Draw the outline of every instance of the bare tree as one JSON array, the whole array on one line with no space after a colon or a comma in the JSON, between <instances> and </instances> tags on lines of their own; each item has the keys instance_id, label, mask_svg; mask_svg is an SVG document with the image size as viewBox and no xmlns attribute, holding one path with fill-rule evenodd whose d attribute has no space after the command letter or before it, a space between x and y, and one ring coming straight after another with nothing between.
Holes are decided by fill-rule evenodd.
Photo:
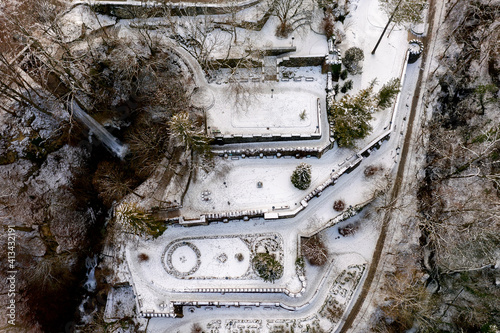
<instances>
[{"instance_id":1,"label":"bare tree","mask_svg":"<svg viewBox=\"0 0 500 333\"><path fill-rule=\"evenodd\" d=\"M163 122L155 123L148 117L144 117L127 135L126 138L130 151L130 158L136 171L136 174L141 177L148 177L156 168L164 157L168 150L168 141L167 128Z\"/></svg>"},{"instance_id":2,"label":"bare tree","mask_svg":"<svg viewBox=\"0 0 500 333\"><path fill-rule=\"evenodd\" d=\"M194 16L183 16L175 20L171 20L170 26L173 33L177 35L177 40L180 46L184 48L188 52L196 59L203 69L208 70L212 68L212 60L214 53L218 50L226 50L230 48L232 38L230 33L221 30L220 25L216 25L212 16L208 15L196 15Z\"/></svg>"},{"instance_id":3,"label":"bare tree","mask_svg":"<svg viewBox=\"0 0 500 333\"><path fill-rule=\"evenodd\" d=\"M99 164L93 178L93 183L99 193L99 196L107 206L111 206L112 203L119 200L129 193L133 193L140 197L143 197L134 191L135 185L137 185L116 162L102 161Z\"/></svg>"},{"instance_id":4,"label":"bare tree","mask_svg":"<svg viewBox=\"0 0 500 333\"><path fill-rule=\"evenodd\" d=\"M430 307L429 296L421 279L422 275L415 268L415 266L398 268L395 272L387 273L383 287L384 289L385 302L379 305L382 312L382 314L375 323L373 328L375 332L386 332L389 328L389 332L400 332L411 329L417 321L420 328L430 328L434 326L437 320L432 313L432 308Z\"/></svg>"},{"instance_id":5,"label":"bare tree","mask_svg":"<svg viewBox=\"0 0 500 333\"><path fill-rule=\"evenodd\" d=\"M309 238L305 239L302 243L302 254L307 258L311 265L319 266L323 266L327 262L328 258L328 250L323 240L319 234L315 234L315 235Z\"/></svg>"},{"instance_id":6,"label":"bare tree","mask_svg":"<svg viewBox=\"0 0 500 333\"><path fill-rule=\"evenodd\" d=\"M421 23L423 19L422 14L423 10L427 5L427 0L379 0L381 9L389 15L389 20L384 28L378 41L371 53L374 55L382 38L390 24L394 21L394 26L399 25L413 24L417 23Z\"/></svg>"},{"instance_id":7,"label":"bare tree","mask_svg":"<svg viewBox=\"0 0 500 333\"><path fill-rule=\"evenodd\" d=\"M405 25L409 24L422 23L423 18L422 13L424 9L428 4L428 0L379 0L380 4L380 8L389 16L393 13L395 13L392 21L394 25Z\"/></svg>"},{"instance_id":8,"label":"bare tree","mask_svg":"<svg viewBox=\"0 0 500 333\"><path fill-rule=\"evenodd\" d=\"M191 328L191 333L203 333L203 329L199 323L193 323L192 327Z\"/></svg>"},{"instance_id":9,"label":"bare tree","mask_svg":"<svg viewBox=\"0 0 500 333\"><path fill-rule=\"evenodd\" d=\"M271 5L274 6L274 12L280 22L276 30L276 35L280 37L287 38L289 34L302 25L306 24L310 22L311 11L309 8L310 4L305 0L274 0Z\"/></svg>"}]
</instances>

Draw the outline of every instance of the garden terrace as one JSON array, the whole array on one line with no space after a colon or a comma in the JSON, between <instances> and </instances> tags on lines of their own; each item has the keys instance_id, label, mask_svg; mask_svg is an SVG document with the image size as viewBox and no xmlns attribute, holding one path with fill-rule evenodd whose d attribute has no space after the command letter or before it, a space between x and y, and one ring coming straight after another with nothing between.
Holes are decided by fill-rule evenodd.
<instances>
[{"instance_id":1,"label":"garden terrace","mask_svg":"<svg viewBox=\"0 0 500 333\"><path fill-rule=\"evenodd\" d=\"M324 94L288 86L284 83L280 84L244 82L239 84L248 85L249 91L244 92L245 96L224 96L226 87L214 89L216 96L214 105L206 113L208 134L214 138L216 143L279 141L304 140L319 139L321 135L321 121L326 121L322 114L326 109L324 99ZM246 98L250 101L247 106L243 100L240 104L240 99Z\"/></svg>"}]
</instances>

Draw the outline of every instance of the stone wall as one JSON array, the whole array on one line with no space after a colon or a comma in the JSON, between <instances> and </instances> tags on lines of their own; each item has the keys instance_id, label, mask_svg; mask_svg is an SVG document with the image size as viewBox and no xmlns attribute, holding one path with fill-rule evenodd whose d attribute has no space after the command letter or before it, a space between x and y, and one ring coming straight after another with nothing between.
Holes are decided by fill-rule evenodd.
<instances>
[{"instance_id":1,"label":"stone wall","mask_svg":"<svg viewBox=\"0 0 500 333\"><path fill-rule=\"evenodd\" d=\"M138 17L163 17L168 13L175 16L214 15L226 13L232 9L231 3L226 4L212 3L201 4L203 3L189 2L169 3L166 5L159 2L149 1L123 1L123 4L119 1L93 1L91 4L92 9L97 12L102 14L114 16L120 19L132 19ZM254 6L262 0L247 0L237 3L234 7L238 10L242 10ZM74 4L88 4L88 1L75 1Z\"/></svg>"}]
</instances>

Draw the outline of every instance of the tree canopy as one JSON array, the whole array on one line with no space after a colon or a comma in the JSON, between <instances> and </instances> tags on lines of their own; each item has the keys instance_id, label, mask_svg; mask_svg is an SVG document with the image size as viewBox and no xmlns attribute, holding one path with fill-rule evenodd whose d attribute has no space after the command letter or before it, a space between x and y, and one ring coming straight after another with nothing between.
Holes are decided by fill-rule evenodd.
<instances>
[{"instance_id":1,"label":"tree canopy","mask_svg":"<svg viewBox=\"0 0 500 333\"><path fill-rule=\"evenodd\" d=\"M140 235L150 235L155 238L161 235L167 228L164 221L157 220L149 213L135 203L131 202L123 202L116 210L116 214L118 221L122 223L124 230L133 234Z\"/></svg>"},{"instance_id":2,"label":"tree canopy","mask_svg":"<svg viewBox=\"0 0 500 333\"><path fill-rule=\"evenodd\" d=\"M259 276L265 280L263 281L269 282L273 282L281 277L283 273L283 267L271 254L267 253L257 253L252 260L253 267Z\"/></svg>"},{"instance_id":3,"label":"tree canopy","mask_svg":"<svg viewBox=\"0 0 500 333\"><path fill-rule=\"evenodd\" d=\"M348 49L347 49L344 56L343 61L343 63L346 68L348 72L354 75L356 74L360 74L362 71L362 62L364 59L364 54L362 49L358 47L352 47Z\"/></svg>"},{"instance_id":4,"label":"tree canopy","mask_svg":"<svg viewBox=\"0 0 500 333\"><path fill-rule=\"evenodd\" d=\"M362 90L355 96L345 95L338 101L334 101L330 106L328 110L329 120L334 122L334 137L340 147L354 147L354 140L366 137L371 132L372 128L369 123L372 118L371 112L374 106L374 99L372 94L375 81L370 83L369 87Z\"/></svg>"},{"instance_id":5,"label":"tree canopy","mask_svg":"<svg viewBox=\"0 0 500 333\"><path fill-rule=\"evenodd\" d=\"M427 5L427 0L379 0L380 6L383 11L389 16L390 16L394 13L392 21L396 25L401 25L421 23L423 22L422 14L423 10ZM396 12L394 12L399 2L400 2L399 6Z\"/></svg>"},{"instance_id":6,"label":"tree canopy","mask_svg":"<svg viewBox=\"0 0 500 333\"><path fill-rule=\"evenodd\" d=\"M299 189L303 190L307 189L310 185L311 181L311 165L304 163L300 163L297 167L293 172L291 177L291 181L294 186Z\"/></svg>"},{"instance_id":7,"label":"tree canopy","mask_svg":"<svg viewBox=\"0 0 500 333\"><path fill-rule=\"evenodd\" d=\"M199 151L204 152L209 151L209 138L204 134L202 130L196 127L194 123L190 118L188 112L179 112L171 117L169 122L170 134L179 139L189 148Z\"/></svg>"},{"instance_id":8,"label":"tree canopy","mask_svg":"<svg viewBox=\"0 0 500 333\"><path fill-rule=\"evenodd\" d=\"M394 99L400 90L400 80L397 78L393 78L381 87L377 95L377 107L384 109L390 106L394 100Z\"/></svg>"}]
</instances>

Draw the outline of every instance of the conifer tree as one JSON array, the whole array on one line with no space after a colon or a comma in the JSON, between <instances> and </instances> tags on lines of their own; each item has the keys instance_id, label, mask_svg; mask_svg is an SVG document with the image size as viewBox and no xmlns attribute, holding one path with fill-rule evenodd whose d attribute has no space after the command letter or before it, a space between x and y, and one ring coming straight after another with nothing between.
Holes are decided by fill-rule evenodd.
<instances>
[{"instance_id":1,"label":"conifer tree","mask_svg":"<svg viewBox=\"0 0 500 333\"><path fill-rule=\"evenodd\" d=\"M122 223L124 230L133 234L140 235L150 235L155 238L161 235L166 230L166 226L164 222L156 219L149 213L135 203L131 202L123 202L116 210L116 214L118 221Z\"/></svg>"},{"instance_id":2,"label":"conifer tree","mask_svg":"<svg viewBox=\"0 0 500 333\"><path fill-rule=\"evenodd\" d=\"M283 267L271 254L267 253L257 253L254 257L252 261L253 268L254 268L258 275L262 278L267 282L273 282L278 279L282 277L283 273Z\"/></svg>"},{"instance_id":3,"label":"conifer tree","mask_svg":"<svg viewBox=\"0 0 500 333\"><path fill-rule=\"evenodd\" d=\"M344 57L342 61L348 72L354 75L356 74L360 74L362 71L362 63L361 63L364 59L364 54L362 49L358 47L352 47L347 50L346 51Z\"/></svg>"},{"instance_id":4,"label":"conifer tree","mask_svg":"<svg viewBox=\"0 0 500 333\"><path fill-rule=\"evenodd\" d=\"M334 101L330 106L328 112L330 121L334 122L334 137L340 147L354 147L354 140L366 137L372 129L369 122L372 118L371 112L374 106L373 87L376 81L372 81L368 88L363 89L356 96L345 95L338 101Z\"/></svg>"},{"instance_id":5,"label":"conifer tree","mask_svg":"<svg viewBox=\"0 0 500 333\"><path fill-rule=\"evenodd\" d=\"M310 185L311 181L311 165L304 163L300 163L297 167L292 174L291 179L292 184L297 188L303 190L307 189Z\"/></svg>"},{"instance_id":6,"label":"conifer tree","mask_svg":"<svg viewBox=\"0 0 500 333\"><path fill-rule=\"evenodd\" d=\"M393 78L381 87L376 97L377 101L377 107L383 109L389 107L392 103L400 90L400 80L397 78Z\"/></svg>"}]
</instances>

